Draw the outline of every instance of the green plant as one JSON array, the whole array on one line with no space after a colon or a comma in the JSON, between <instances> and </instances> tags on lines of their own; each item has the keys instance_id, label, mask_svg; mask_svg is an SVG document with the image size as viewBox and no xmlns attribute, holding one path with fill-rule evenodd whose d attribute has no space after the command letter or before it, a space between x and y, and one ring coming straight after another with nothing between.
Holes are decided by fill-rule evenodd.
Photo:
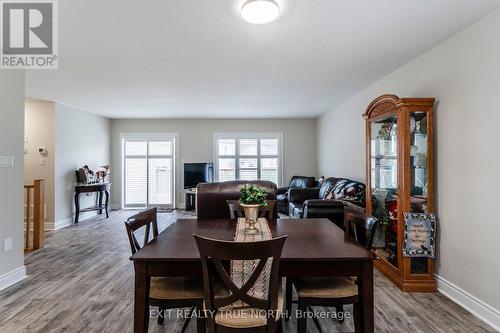
<instances>
[{"instance_id":1,"label":"green plant","mask_svg":"<svg viewBox=\"0 0 500 333\"><path fill-rule=\"evenodd\" d=\"M265 188L260 188L254 185L247 184L240 189L240 204L267 206L266 198L268 194Z\"/></svg>"}]
</instances>

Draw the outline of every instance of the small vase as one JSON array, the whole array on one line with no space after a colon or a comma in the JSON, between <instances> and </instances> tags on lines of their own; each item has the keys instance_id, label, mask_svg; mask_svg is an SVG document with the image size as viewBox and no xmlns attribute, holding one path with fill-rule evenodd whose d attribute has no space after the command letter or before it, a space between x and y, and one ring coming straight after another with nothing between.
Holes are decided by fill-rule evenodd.
<instances>
[{"instance_id":1,"label":"small vase","mask_svg":"<svg viewBox=\"0 0 500 333\"><path fill-rule=\"evenodd\" d=\"M260 232L258 228L254 226L257 222L258 218L258 214L260 205L253 205L241 204L241 205L244 209L245 218L248 225L248 226L245 230L245 234L250 235L254 235L259 233Z\"/></svg>"}]
</instances>

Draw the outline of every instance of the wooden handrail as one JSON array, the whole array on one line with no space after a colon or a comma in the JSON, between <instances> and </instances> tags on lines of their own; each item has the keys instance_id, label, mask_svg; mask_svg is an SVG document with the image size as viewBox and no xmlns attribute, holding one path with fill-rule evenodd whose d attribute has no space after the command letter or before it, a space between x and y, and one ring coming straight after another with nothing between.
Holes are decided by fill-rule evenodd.
<instances>
[{"instance_id":1,"label":"wooden handrail","mask_svg":"<svg viewBox=\"0 0 500 333\"><path fill-rule=\"evenodd\" d=\"M25 241L25 250L26 252L39 249L43 247L44 241L44 179L34 180L33 185L24 185L24 189L26 190L26 205L25 218L26 222ZM33 194L33 235L32 244L30 244L31 222L30 210L31 206L31 197Z\"/></svg>"}]
</instances>

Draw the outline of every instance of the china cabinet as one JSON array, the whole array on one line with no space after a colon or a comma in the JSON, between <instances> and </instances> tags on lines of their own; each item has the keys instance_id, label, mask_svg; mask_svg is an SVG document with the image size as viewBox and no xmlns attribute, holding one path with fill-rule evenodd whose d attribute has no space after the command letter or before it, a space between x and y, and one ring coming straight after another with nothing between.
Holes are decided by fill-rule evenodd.
<instances>
[{"instance_id":1,"label":"china cabinet","mask_svg":"<svg viewBox=\"0 0 500 333\"><path fill-rule=\"evenodd\" d=\"M366 205L367 213L373 215L379 219L380 224L373 243L373 250L379 258L374 266L403 291L436 291L434 273L434 259L423 257L403 257L404 220L403 213L435 213L434 186L434 135L433 126L434 98L400 98L394 95L384 95L375 99L368 107L364 115L366 122L366 160L367 196Z\"/></svg>"}]
</instances>

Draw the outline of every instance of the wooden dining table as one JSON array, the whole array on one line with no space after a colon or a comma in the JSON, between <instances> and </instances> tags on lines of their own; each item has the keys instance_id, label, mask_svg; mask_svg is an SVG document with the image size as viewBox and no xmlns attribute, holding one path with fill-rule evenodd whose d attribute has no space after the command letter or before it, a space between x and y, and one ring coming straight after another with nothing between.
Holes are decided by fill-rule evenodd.
<instances>
[{"instance_id":1,"label":"wooden dining table","mask_svg":"<svg viewBox=\"0 0 500 333\"><path fill-rule=\"evenodd\" d=\"M337 276L357 276L358 289L361 306L362 332L374 332L373 266L374 255L370 251L346 237L343 231L328 219L279 219L268 221L273 237L287 235L280 262L280 275L284 277ZM135 266L134 332L148 332L149 308L148 301L150 277L202 277L202 272L200 258L193 234L221 240L234 240L236 220L224 219L205 220L191 219L179 219L159 234L157 238L144 247L130 258Z\"/></svg>"}]
</instances>

